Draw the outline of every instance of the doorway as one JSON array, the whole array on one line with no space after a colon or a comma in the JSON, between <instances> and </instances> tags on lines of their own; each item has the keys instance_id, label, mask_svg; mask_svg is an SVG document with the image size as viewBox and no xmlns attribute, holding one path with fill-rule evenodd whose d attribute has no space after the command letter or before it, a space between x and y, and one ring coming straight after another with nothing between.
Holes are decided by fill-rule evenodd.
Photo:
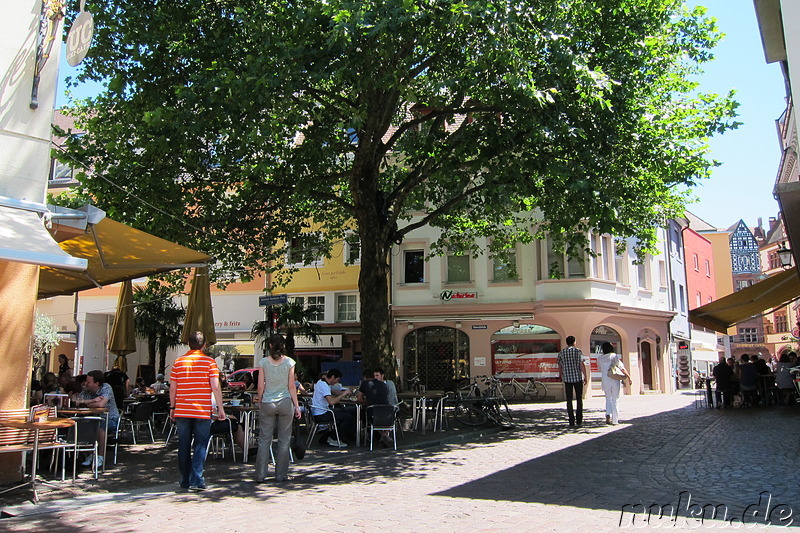
<instances>
[{"instance_id":1,"label":"doorway","mask_svg":"<svg viewBox=\"0 0 800 533\"><path fill-rule=\"evenodd\" d=\"M641 360L642 383L644 390L653 390L652 356L652 348L650 342L642 342L640 346Z\"/></svg>"}]
</instances>

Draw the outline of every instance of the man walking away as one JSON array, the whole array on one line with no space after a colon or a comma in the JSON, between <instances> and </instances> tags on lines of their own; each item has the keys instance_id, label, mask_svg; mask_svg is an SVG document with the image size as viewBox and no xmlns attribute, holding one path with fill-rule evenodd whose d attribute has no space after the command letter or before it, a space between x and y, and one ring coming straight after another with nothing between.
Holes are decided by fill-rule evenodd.
<instances>
[{"instance_id":1,"label":"man walking away","mask_svg":"<svg viewBox=\"0 0 800 533\"><path fill-rule=\"evenodd\" d=\"M581 426L582 422L582 412L583 408L582 401L583 389L584 385L588 384L585 361L582 351L574 346L575 340L575 336L567 336L566 341L567 347L559 352L558 359L565 391L569 421L569 427ZM573 410L573 403L572 405L573 393L576 397L577 404L575 413Z\"/></svg>"},{"instance_id":2,"label":"man walking away","mask_svg":"<svg viewBox=\"0 0 800 533\"><path fill-rule=\"evenodd\" d=\"M226 420L219 381L219 370L213 358L204 354L205 340L202 332L197 331L190 334L188 342L190 350L175 361L170 374L170 415L176 425L179 442L178 457L181 488L193 491L201 491L206 489L204 477L204 465L210 434L212 407L211 399L213 394L217 408L216 419Z\"/></svg>"}]
</instances>

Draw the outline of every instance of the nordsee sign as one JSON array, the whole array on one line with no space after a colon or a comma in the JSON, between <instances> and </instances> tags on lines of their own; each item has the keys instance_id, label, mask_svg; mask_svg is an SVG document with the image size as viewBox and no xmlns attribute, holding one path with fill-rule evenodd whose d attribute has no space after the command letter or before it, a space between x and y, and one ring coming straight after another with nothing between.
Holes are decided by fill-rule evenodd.
<instances>
[{"instance_id":1,"label":"nordsee sign","mask_svg":"<svg viewBox=\"0 0 800 533\"><path fill-rule=\"evenodd\" d=\"M288 303L287 294L280 294L276 295L268 295L259 297L259 306L264 306L283 305Z\"/></svg>"},{"instance_id":2,"label":"nordsee sign","mask_svg":"<svg viewBox=\"0 0 800 533\"><path fill-rule=\"evenodd\" d=\"M455 299L477 299L478 293L474 291L460 291L444 290L440 292L439 296L442 301L449 301Z\"/></svg>"}]
</instances>

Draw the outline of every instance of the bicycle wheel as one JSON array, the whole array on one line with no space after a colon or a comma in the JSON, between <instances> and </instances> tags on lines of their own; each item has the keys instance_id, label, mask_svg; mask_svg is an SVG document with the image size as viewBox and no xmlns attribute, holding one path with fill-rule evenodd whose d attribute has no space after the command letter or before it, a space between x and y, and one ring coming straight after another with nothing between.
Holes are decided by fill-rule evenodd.
<instances>
[{"instance_id":1,"label":"bicycle wheel","mask_svg":"<svg viewBox=\"0 0 800 533\"><path fill-rule=\"evenodd\" d=\"M514 399L516 392L516 388L513 382L509 382L502 385L501 394L504 399L509 401Z\"/></svg>"},{"instance_id":2,"label":"bicycle wheel","mask_svg":"<svg viewBox=\"0 0 800 533\"><path fill-rule=\"evenodd\" d=\"M526 387L527 392L533 400L540 400L545 398L547 394L547 387L543 382L539 381L529 380L529 381Z\"/></svg>"},{"instance_id":3,"label":"bicycle wheel","mask_svg":"<svg viewBox=\"0 0 800 533\"><path fill-rule=\"evenodd\" d=\"M506 416L503 412L499 403L495 401L484 405L484 412L487 418L497 425L504 428L509 428L513 427L510 416ZM506 410L508 413L508 408L506 404Z\"/></svg>"},{"instance_id":4,"label":"bicycle wheel","mask_svg":"<svg viewBox=\"0 0 800 533\"><path fill-rule=\"evenodd\" d=\"M487 421L487 417L484 411L471 405L468 405L461 403L455 405L454 410L454 416L455 420L462 424L470 426L478 426L483 424Z\"/></svg>"}]
</instances>

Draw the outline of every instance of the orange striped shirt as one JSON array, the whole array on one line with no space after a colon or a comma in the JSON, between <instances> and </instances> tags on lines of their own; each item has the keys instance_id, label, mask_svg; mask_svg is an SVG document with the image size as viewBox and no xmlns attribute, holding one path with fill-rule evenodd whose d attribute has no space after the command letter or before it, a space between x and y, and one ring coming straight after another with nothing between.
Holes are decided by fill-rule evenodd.
<instances>
[{"instance_id":1,"label":"orange striped shirt","mask_svg":"<svg viewBox=\"0 0 800 533\"><path fill-rule=\"evenodd\" d=\"M212 407L210 379L219 376L219 370L214 360L199 350L191 350L184 355L178 358L172 367L170 374L170 385L176 388L176 396L174 416L186 418L211 418Z\"/></svg>"}]
</instances>

